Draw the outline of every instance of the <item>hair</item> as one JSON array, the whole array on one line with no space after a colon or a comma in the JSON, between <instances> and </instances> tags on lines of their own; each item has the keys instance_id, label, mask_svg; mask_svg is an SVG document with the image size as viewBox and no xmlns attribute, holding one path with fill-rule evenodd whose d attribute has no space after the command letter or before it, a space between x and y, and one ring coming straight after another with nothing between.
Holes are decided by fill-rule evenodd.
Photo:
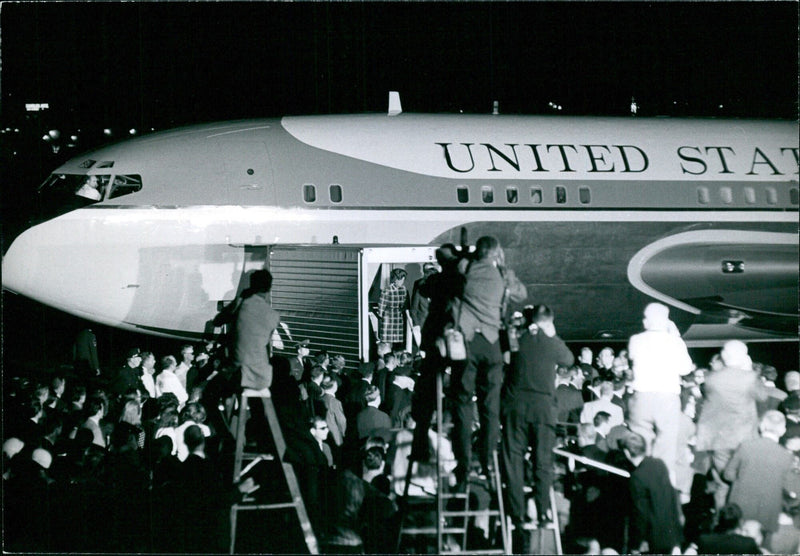
<instances>
[{"instance_id":1,"label":"hair","mask_svg":"<svg viewBox=\"0 0 800 556\"><path fill-rule=\"evenodd\" d=\"M721 352L720 353L721 359L725 366L735 367L739 367L743 368L748 367L752 364L748 355L748 349L746 344L738 340L732 340L725 343Z\"/></svg>"},{"instance_id":2,"label":"hair","mask_svg":"<svg viewBox=\"0 0 800 556\"><path fill-rule=\"evenodd\" d=\"M196 423L202 423L206 420L207 414L203 405L198 402L192 402L187 404L180 413L180 422L183 423L189 421Z\"/></svg>"},{"instance_id":3,"label":"hair","mask_svg":"<svg viewBox=\"0 0 800 556\"><path fill-rule=\"evenodd\" d=\"M792 370L787 372L784 378L784 382L787 390L796 390L800 389L800 372Z\"/></svg>"},{"instance_id":4,"label":"hair","mask_svg":"<svg viewBox=\"0 0 800 556\"><path fill-rule=\"evenodd\" d=\"M317 379L324 374L324 370L322 366L318 365L314 365L311 369L309 375L312 381Z\"/></svg>"},{"instance_id":5,"label":"hair","mask_svg":"<svg viewBox=\"0 0 800 556\"><path fill-rule=\"evenodd\" d=\"M51 391L55 391L60 387L66 383L65 379L63 376L57 375L52 378L50 385Z\"/></svg>"},{"instance_id":6,"label":"hair","mask_svg":"<svg viewBox=\"0 0 800 556\"><path fill-rule=\"evenodd\" d=\"M600 397L604 397L608 396L613 395L614 386L612 382L607 380L602 380L599 385L599 393Z\"/></svg>"},{"instance_id":7,"label":"hair","mask_svg":"<svg viewBox=\"0 0 800 556\"><path fill-rule=\"evenodd\" d=\"M184 430L184 442L190 453L205 443L205 438L203 433L199 426L195 425L191 425Z\"/></svg>"},{"instance_id":8,"label":"hair","mask_svg":"<svg viewBox=\"0 0 800 556\"><path fill-rule=\"evenodd\" d=\"M141 405L135 399L126 401L120 418L120 422L124 422L136 425L141 425Z\"/></svg>"},{"instance_id":9,"label":"hair","mask_svg":"<svg viewBox=\"0 0 800 556\"><path fill-rule=\"evenodd\" d=\"M761 372L761 376L767 380L772 381L776 380L778 375L777 370L774 366L768 365L764 365Z\"/></svg>"},{"instance_id":10,"label":"hair","mask_svg":"<svg viewBox=\"0 0 800 556\"><path fill-rule=\"evenodd\" d=\"M46 436L52 434L63 427L64 418L57 412L53 412L47 416L44 425L44 431Z\"/></svg>"},{"instance_id":11,"label":"hair","mask_svg":"<svg viewBox=\"0 0 800 556\"><path fill-rule=\"evenodd\" d=\"M380 397L380 393L378 388L374 385L370 384L367 388L364 396L367 403L373 402Z\"/></svg>"},{"instance_id":12,"label":"hair","mask_svg":"<svg viewBox=\"0 0 800 556\"><path fill-rule=\"evenodd\" d=\"M760 429L762 433L766 433L781 436L785 433L786 427L786 418L780 411L774 410L768 410L763 416L760 422Z\"/></svg>"},{"instance_id":13,"label":"hair","mask_svg":"<svg viewBox=\"0 0 800 556\"><path fill-rule=\"evenodd\" d=\"M79 402L81 398L85 397L87 393L86 387L82 385L73 385L70 391L69 402L71 403L75 402Z\"/></svg>"},{"instance_id":14,"label":"hair","mask_svg":"<svg viewBox=\"0 0 800 556\"><path fill-rule=\"evenodd\" d=\"M327 351L323 350L320 350L314 357L314 363L321 366L325 361L326 359L330 361L330 357Z\"/></svg>"},{"instance_id":15,"label":"hair","mask_svg":"<svg viewBox=\"0 0 800 556\"><path fill-rule=\"evenodd\" d=\"M475 248L475 256L477 260L482 260L486 258L500 247L499 241L492 236L482 236L476 241Z\"/></svg>"},{"instance_id":16,"label":"hair","mask_svg":"<svg viewBox=\"0 0 800 556\"><path fill-rule=\"evenodd\" d=\"M332 378L329 374L326 374L320 386L323 391L327 392L331 391L339 385L336 380Z\"/></svg>"},{"instance_id":17,"label":"hair","mask_svg":"<svg viewBox=\"0 0 800 556\"><path fill-rule=\"evenodd\" d=\"M266 269L258 270L252 273L250 277L250 296L254 293L262 293L269 292L272 286L273 278L272 274Z\"/></svg>"},{"instance_id":18,"label":"hair","mask_svg":"<svg viewBox=\"0 0 800 556\"><path fill-rule=\"evenodd\" d=\"M407 351L401 351L398 355L399 364L402 366L406 366L413 362L413 358L412 354Z\"/></svg>"},{"instance_id":19,"label":"hair","mask_svg":"<svg viewBox=\"0 0 800 556\"><path fill-rule=\"evenodd\" d=\"M734 503L728 503L720 509L717 518L717 523L714 530L719 533L726 533L732 531L740 526L743 515L742 511L738 504Z\"/></svg>"},{"instance_id":20,"label":"hair","mask_svg":"<svg viewBox=\"0 0 800 556\"><path fill-rule=\"evenodd\" d=\"M644 455L646 452L646 443L644 438L639 434L632 432L630 432L622 438L619 441L620 446L628 451L632 457L638 457Z\"/></svg>"},{"instance_id":21,"label":"hair","mask_svg":"<svg viewBox=\"0 0 800 556\"><path fill-rule=\"evenodd\" d=\"M404 269L396 268L391 271L390 278L392 282L401 280L406 278L407 273Z\"/></svg>"},{"instance_id":22,"label":"hair","mask_svg":"<svg viewBox=\"0 0 800 556\"><path fill-rule=\"evenodd\" d=\"M440 247L436 250L435 255L437 262L443 267L448 264L458 260L458 253L456 248L454 244L450 243L445 243Z\"/></svg>"},{"instance_id":23,"label":"hair","mask_svg":"<svg viewBox=\"0 0 800 556\"><path fill-rule=\"evenodd\" d=\"M396 365L397 364L399 365L400 363L398 355L394 353L391 352L384 355L384 362L388 365L389 361L394 361Z\"/></svg>"},{"instance_id":24,"label":"hair","mask_svg":"<svg viewBox=\"0 0 800 556\"><path fill-rule=\"evenodd\" d=\"M155 358L154 353L150 351L144 351L140 353L140 358L141 356L143 362L145 360L149 357L152 356Z\"/></svg>"},{"instance_id":25,"label":"hair","mask_svg":"<svg viewBox=\"0 0 800 556\"><path fill-rule=\"evenodd\" d=\"M170 355L166 355L161 358L161 366L162 370L177 366L177 362L174 356Z\"/></svg>"},{"instance_id":26,"label":"hair","mask_svg":"<svg viewBox=\"0 0 800 556\"><path fill-rule=\"evenodd\" d=\"M328 425L326 419L320 416L316 415L311 417L308 420L308 425L310 429L314 429L319 424L324 424Z\"/></svg>"},{"instance_id":27,"label":"hair","mask_svg":"<svg viewBox=\"0 0 800 556\"><path fill-rule=\"evenodd\" d=\"M341 369L345 367L346 363L344 356L338 354L331 357L330 366L333 368Z\"/></svg>"},{"instance_id":28,"label":"hair","mask_svg":"<svg viewBox=\"0 0 800 556\"><path fill-rule=\"evenodd\" d=\"M157 419L157 428L174 427L178 425L178 411L176 407L170 405L163 409L160 413Z\"/></svg>"},{"instance_id":29,"label":"hair","mask_svg":"<svg viewBox=\"0 0 800 556\"><path fill-rule=\"evenodd\" d=\"M105 398L95 393L93 394L87 399L86 406L88 410L88 414L93 416L98 413L101 409L105 412L107 407L107 403Z\"/></svg>"},{"instance_id":30,"label":"hair","mask_svg":"<svg viewBox=\"0 0 800 556\"><path fill-rule=\"evenodd\" d=\"M600 411L595 414L593 419L593 423L595 427L599 427L604 424L610 421L610 414L604 411Z\"/></svg>"},{"instance_id":31,"label":"hair","mask_svg":"<svg viewBox=\"0 0 800 556\"><path fill-rule=\"evenodd\" d=\"M554 314L552 310L545 305L535 305L530 314L530 320L527 322L530 324L538 324L554 320Z\"/></svg>"},{"instance_id":32,"label":"hair","mask_svg":"<svg viewBox=\"0 0 800 556\"><path fill-rule=\"evenodd\" d=\"M650 329L663 329L669 320L669 309L666 305L655 302L647 305L644 310L643 313L646 323L645 324L645 328Z\"/></svg>"},{"instance_id":33,"label":"hair","mask_svg":"<svg viewBox=\"0 0 800 556\"><path fill-rule=\"evenodd\" d=\"M180 352L182 353L188 349L194 349L194 347L192 344L186 343L181 346Z\"/></svg>"},{"instance_id":34,"label":"hair","mask_svg":"<svg viewBox=\"0 0 800 556\"><path fill-rule=\"evenodd\" d=\"M379 469L385 458L385 452L383 448L377 446L373 446L365 450L363 462L366 469L371 470L375 470Z\"/></svg>"}]
</instances>

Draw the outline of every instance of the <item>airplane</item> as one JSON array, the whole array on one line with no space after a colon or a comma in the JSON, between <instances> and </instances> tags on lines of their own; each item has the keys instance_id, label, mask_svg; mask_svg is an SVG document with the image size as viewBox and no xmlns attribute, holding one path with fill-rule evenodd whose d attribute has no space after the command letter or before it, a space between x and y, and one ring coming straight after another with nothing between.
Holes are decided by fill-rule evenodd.
<instances>
[{"instance_id":1,"label":"airplane","mask_svg":"<svg viewBox=\"0 0 800 556\"><path fill-rule=\"evenodd\" d=\"M318 346L364 359L371 357L370 310L392 267L409 268L409 286L440 244L494 234L503 246L507 264L528 287L526 304L544 303L553 308L560 337L572 342L623 341L641 329L641 311L650 300L666 303L689 346L717 345L726 340L798 341L798 132L796 121L403 113L397 93L392 93L386 114L303 116L210 123L154 133L100 148L68 161L53 172L38 190L46 219L15 238L3 259L3 288L82 318L129 330L187 340L203 338L218 310L246 286L249 271L268 267L276 277L271 299L296 337L309 338Z\"/></svg>"}]
</instances>

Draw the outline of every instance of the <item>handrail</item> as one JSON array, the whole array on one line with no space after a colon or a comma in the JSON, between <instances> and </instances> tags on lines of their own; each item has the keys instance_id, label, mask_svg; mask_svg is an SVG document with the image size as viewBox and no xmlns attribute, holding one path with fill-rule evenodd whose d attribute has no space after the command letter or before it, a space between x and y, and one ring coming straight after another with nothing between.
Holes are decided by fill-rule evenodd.
<instances>
[{"instance_id":1,"label":"handrail","mask_svg":"<svg viewBox=\"0 0 800 556\"><path fill-rule=\"evenodd\" d=\"M627 478L630 478L630 473L620 468L609 465L605 463L558 448L554 448L552 452L568 459L579 462L592 467Z\"/></svg>"}]
</instances>

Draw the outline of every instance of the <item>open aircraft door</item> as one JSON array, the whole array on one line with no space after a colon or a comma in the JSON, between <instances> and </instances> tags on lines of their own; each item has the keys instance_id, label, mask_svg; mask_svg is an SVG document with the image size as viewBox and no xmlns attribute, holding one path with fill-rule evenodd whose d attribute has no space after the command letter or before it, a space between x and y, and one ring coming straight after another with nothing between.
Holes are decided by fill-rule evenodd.
<instances>
[{"instance_id":1,"label":"open aircraft door","mask_svg":"<svg viewBox=\"0 0 800 556\"><path fill-rule=\"evenodd\" d=\"M272 272L274 279L271 294L272 305L280 313L283 326L279 331L284 345L275 350L279 355L294 356L296 341L310 339L312 353L321 350L345 356L348 368L357 368L359 360L368 361L376 357L377 322L374 312L380 297L380 290L389 285L389 276L393 268L404 268L407 272L406 286L410 297L414 282L422 276L422 264L435 260L435 246L379 247L352 245L329 244L325 245L292 245L246 246L243 275L259 268L267 268ZM407 348L412 351L410 323L406 332Z\"/></svg>"},{"instance_id":2,"label":"open aircraft door","mask_svg":"<svg viewBox=\"0 0 800 556\"><path fill-rule=\"evenodd\" d=\"M394 268L404 268L407 273L405 285L410 299L415 281L422 277L422 265L427 262L435 262L436 246L410 246L406 247L364 247L359 251L359 358L366 362L376 357L377 321L374 310L380 298L381 290L389 285L389 275ZM412 352L412 342L411 323L406 320L406 351Z\"/></svg>"}]
</instances>

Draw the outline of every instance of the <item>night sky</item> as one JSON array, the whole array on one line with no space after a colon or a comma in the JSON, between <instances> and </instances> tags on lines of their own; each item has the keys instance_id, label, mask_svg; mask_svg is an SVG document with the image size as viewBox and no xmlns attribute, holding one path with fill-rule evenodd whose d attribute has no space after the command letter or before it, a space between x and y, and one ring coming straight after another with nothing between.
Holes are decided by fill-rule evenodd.
<instances>
[{"instance_id":1,"label":"night sky","mask_svg":"<svg viewBox=\"0 0 800 556\"><path fill-rule=\"evenodd\" d=\"M564 114L627 114L633 95L643 115L670 115L795 118L797 111L797 6L796 2L624 3L236 3L95 3L2 4L2 119L7 127L22 118L24 102L50 102L52 123L65 127L112 126L164 127L200 121L292 114L379 112L386 109L388 90L400 90L406 112L488 112L496 99L504 113L548 113L548 101L562 105Z\"/></svg>"}]
</instances>

